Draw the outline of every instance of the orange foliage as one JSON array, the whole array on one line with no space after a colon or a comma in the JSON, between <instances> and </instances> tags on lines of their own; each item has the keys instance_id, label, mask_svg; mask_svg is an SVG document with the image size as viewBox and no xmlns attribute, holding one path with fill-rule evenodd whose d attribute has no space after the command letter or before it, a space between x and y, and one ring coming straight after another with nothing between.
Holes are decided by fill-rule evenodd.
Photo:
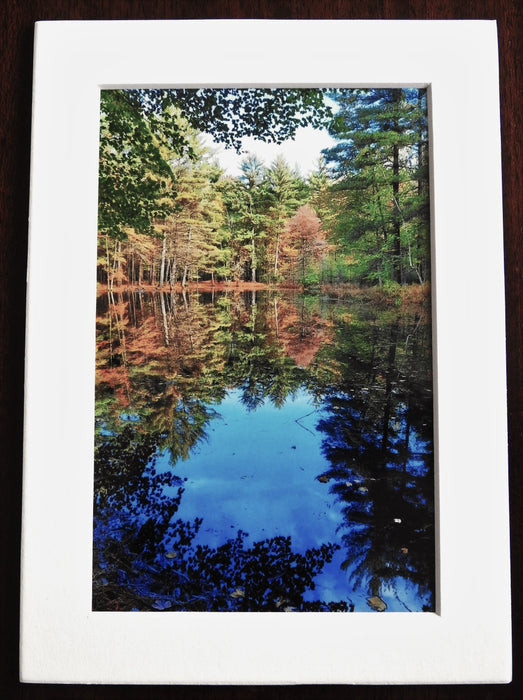
<instances>
[{"instance_id":1,"label":"orange foliage","mask_svg":"<svg viewBox=\"0 0 523 700\"><path fill-rule=\"evenodd\" d=\"M303 309L300 311L294 304L278 299L277 304L278 325L277 338L280 345L284 350L287 356L294 360L297 365L304 368L310 365L323 345L331 341L333 324L315 313L310 313Z\"/></svg>"}]
</instances>

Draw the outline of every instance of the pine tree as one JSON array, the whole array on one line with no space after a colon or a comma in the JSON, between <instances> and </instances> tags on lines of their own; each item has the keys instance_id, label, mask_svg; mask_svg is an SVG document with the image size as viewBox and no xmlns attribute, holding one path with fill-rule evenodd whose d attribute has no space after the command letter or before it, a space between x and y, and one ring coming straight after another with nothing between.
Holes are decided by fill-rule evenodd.
<instances>
[{"instance_id":1,"label":"pine tree","mask_svg":"<svg viewBox=\"0 0 523 700\"><path fill-rule=\"evenodd\" d=\"M272 241L274 266L273 271L274 279L277 279L278 271L280 244L280 240L285 228L285 224L291 213L296 210L299 202L295 176L290 169L283 156L278 156L267 171L267 192L268 214L270 218L270 228Z\"/></svg>"},{"instance_id":2,"label":"pine tree","mask_svg":"<svg viewBox=\"0 0 523 700\"><path fill-rule=\"evenodd\" d=\"M250 252L250 276L252 282L256 282L259 258L258 251L261 241L265 238L267 222L264 209L264 187L265 169L262 162L254 155L250 153L241 163L243 189L240 192L238 203L240 219L239 233L247 244Z\"/></svg>"},{"instance_id":3,"label":"pine tree","mask_svg":"<svg viewBox=\"0 0 523 700\"><path fill-rule=\"evenodd\" d=\"M339 140L338 144L324 152L327 163L331 164L331 174L335 181L334 190L345 194L345 206L337 220L336 233L339 242L347 252L354 254L358 273L363 280L381 283L389 280L402 283L408 279L410 273L415 273L420 281L428 275L428 243L429 227L428 212L427 125L426 90L390 88L386 89L362 89L340 90L333 94L339 109L331 124L330 133Z\"/></svg>"}]
</instances>

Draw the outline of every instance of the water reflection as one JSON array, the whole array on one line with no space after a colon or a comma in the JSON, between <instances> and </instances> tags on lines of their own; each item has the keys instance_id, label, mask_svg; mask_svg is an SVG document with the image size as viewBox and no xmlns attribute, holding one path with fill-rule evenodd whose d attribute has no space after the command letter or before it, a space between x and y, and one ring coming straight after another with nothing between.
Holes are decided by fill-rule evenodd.
<instances>
[{"instance_id":1,"label":"water reflection","mask_svg":"<svg viewBox=\"0 0 523 700\"><path fill-rule=\"evenodd\" d=\"M431 344L429 319L423 307L402 313L357 300L253 292L232 294L153 295L135 294L99 298L98 326L93 609L246 610L431 610L434 606L434 545Z\"/></svg>"}]
</instances>

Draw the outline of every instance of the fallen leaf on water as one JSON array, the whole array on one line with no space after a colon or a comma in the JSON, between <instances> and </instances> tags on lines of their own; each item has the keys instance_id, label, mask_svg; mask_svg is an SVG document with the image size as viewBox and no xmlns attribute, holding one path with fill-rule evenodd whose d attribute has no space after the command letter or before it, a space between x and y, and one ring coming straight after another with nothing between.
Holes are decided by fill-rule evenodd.
<instances>
[{"instance_id":1,"label":"fallen leaf on water","mask_svg":"<svg viewBox=\"0 0 523 700\"><path fill-rule=\"evenodd\" d=\"M321 476L317 477L318 481L319 481L322 483L327 483L329 480L329 476L325 475L319 475Z\"/></svg>"},{"instance_id":2,"label":"fallen leaf on water","mask_svg":"<svg viewBox=\"0 0 523 700\"><path fill-rule=\"evenodd\" d=\"M166 553L166 558L171 559L173 559L177 557L178 555L178 553L174 551L169 551L171 552Z\"/></svg>"},{"instance_id":3,"label":"fallen leaf on water","mask_svg":"<svg viewBox=\"0 0 523 700\"><path fill-rule=\"evenodd\" d=\"M370 607L379 612L383 612L387 607L386 603L378 596L373 596L366 600Z\"/></svg>"}]
</instances>

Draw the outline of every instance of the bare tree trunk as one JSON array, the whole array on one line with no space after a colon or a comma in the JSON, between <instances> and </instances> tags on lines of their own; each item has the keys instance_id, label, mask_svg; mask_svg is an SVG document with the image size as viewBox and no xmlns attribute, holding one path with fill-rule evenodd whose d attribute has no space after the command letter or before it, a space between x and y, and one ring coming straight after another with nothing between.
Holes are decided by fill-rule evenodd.
<instances>
[{"instance_id":1,"label":"bare tree trunk","mask_svg":"<svg viewBox=\"0 0 523 700\"><path fill-rule=\"evenodd\" d=\"M112 278L110 274L111 265L110 264L110 259L108 241L108 237L107 235L105 236L106 250L107 273L107 279L108 289L112 290L113 288L113 282Z\"/></svg>"},{"instance_id":2,"label":"bare tree trunk","mask_svg":"<svg viewBox=\"0 0 523 700\"><path fill-rule=\"evenodd\" d=\"M118 271L118 276L119 282L121 282L123 278L122 271L122 264L121 245L121 241L118 241Z\"/></svg>"},{"instance_id":3,"label":"bare tree trunk","mask_svg":"<svg viewBox=\"0 0 523 700\"><path fill-rule=\"evenodd\" d=\"M166 245L166 236L164 232L163 236L162 247L161 257L160 272L159 283L160 289L164 285L165 267Z\"/></svg>"},{"instance_id":4,"label":"bare tree trunk","mask_svg":"<svg viewBox=\"0 0 523 700\"><path fill-rule=\"evenodd\" d=\"M252 249L251 254L251 276L252 282L256 282L256 265L257 267L256 256L254 238L254 232L252 232L251 235L251 245Z\"/></svg>"},{"instance_id":5,"label":"bare tree trunk","mask_svg":"<svg viewBox=\"0 0 523 700\"><path fill-rule=\"evenodd\" d=\"M278 266L279 251L280 233L278 232L276 239L275 259L274 270L274 276L276 279Z\"/></svg>"}]
</instances>

